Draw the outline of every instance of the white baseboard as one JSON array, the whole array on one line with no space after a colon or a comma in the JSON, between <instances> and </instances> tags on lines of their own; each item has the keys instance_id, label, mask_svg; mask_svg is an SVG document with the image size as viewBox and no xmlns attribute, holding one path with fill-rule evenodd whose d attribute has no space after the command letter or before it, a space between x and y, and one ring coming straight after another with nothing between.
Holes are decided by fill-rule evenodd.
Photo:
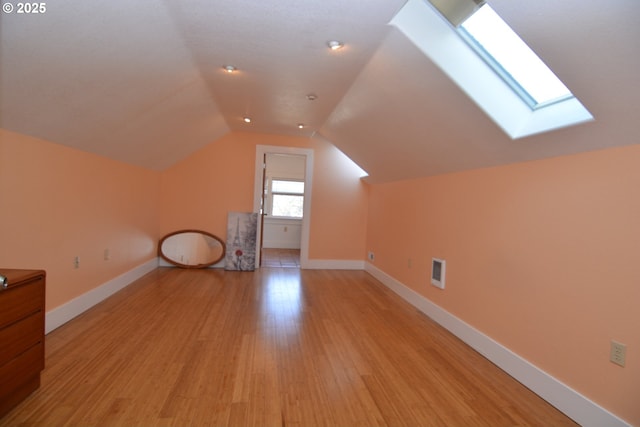
<instances>
[{"instance_id":1,"label":"white baseboard","mask_svg":"<svg viewBox=\"0 0 640 427\"><path fill-rule=\"evenodd\" d=\"M361 260L319 260L313 259L311 260L301 261L301 268L306 269L321 269L344 270L365 270L365 262Z\"/></svg>"},{"instance_id":2,"label":"white baseboard","mask_svg":"<svg viewBox=\"0 0 640 427\"><path fill-rule=\"evenodd\" d=\"M49 333L82 313L130 284L144 275L158 267L158 259L154 258L120 275L58 307L46 313L45 320L45 334Z\"/></svg>"},{"instance_id":3,"label":"white baseboard","mask_svg":"<svg viewBox=\"0 0 640 427\"><path fill-rule=\"evenodd\" d=\"M365 270L409 303L427 315L473 348L489 360L582 426L587 427L631 427L631 425L590 400L505 347L411 289L368 262L365 265Z\"/></svg>"}]
</instances>

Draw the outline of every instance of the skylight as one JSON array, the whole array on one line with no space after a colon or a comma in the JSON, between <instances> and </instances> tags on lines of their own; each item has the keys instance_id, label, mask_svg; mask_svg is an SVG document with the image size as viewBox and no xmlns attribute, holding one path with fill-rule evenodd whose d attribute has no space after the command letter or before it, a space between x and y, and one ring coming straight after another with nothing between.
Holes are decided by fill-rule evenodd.
<instances>
[{"instance_id":1,"label":"skylight","mask_svg":"<svg viewBox=\"0 0 640 427\"><path fill-rule=\"evenodd\" d=\"M408 0L390 23L397 28L473 100L507 135L514 139L594 120L593 116L566 87L483 0ZM515 51L526 52L524 60L521 53ZM501 42L496 46L492 39ZM506 37L504 31L510 33Z\"/></svg>"},{"instance_id":2,"label":"skylight","mask_svg":"<svg viewBox=\"0 0 640 427\"><path fill-rule=\"evenodd\" d=\"M572 97L571 92L527 45L489 5L485 4L460 25L459 30L464 37L476 50L512 87L532 108L537 108Z\"/></svg>"}]
</instances>

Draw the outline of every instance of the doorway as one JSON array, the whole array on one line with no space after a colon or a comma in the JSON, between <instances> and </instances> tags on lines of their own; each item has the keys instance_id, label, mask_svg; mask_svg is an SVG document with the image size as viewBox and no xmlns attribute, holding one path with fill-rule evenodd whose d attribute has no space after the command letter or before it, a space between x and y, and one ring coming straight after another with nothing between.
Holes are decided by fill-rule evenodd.
<instances>
[{"instance_id":1,"label":"doorway","mask_svg":"<svg viewBox=\"0 0 640 427\"><path fill-rule=\"evenodd\" d=\"M274 266L277 261L285 266L304 268L308 263L308 256L312 184L313 150L293 147L268 146L258 145L256 149L256 159L254 197L254 212L259 213L258 235L256 253L260 254L256 259L256 268L268 265Z\"/></svg>"}]
</instances>

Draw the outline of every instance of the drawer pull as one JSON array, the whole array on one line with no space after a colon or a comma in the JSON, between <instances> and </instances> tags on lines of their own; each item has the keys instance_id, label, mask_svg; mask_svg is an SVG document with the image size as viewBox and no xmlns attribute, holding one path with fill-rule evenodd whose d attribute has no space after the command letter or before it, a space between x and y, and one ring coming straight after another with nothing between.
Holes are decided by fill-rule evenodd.
<instances>
[{"instance_id":1,"label":"drawer pull","mask_svg":"<svg viewBox=\"0 0 640 427\"><path fill-rule=\"evenodd\" d=\"M0 283L2 287L2 289L7 289L8 285L7 278L4 276L0 275Z\"/></svg>"}]
</instances>

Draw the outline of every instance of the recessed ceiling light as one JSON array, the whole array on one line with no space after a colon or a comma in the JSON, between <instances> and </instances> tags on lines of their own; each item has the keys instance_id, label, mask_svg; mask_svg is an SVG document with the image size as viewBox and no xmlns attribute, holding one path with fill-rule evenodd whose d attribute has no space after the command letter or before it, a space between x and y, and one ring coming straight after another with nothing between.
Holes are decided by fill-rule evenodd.
<instances>
[{"instance_id":1,"label":"recessed ceiling light","mask_svg":"<svg viewBox=\"0 0 640 427\"><path fill-rule=\"evenodd\" d=\"M304 128L304 124L302 123L300 123L297 125L299 129L303 129Z\"/></svg>"},{"instance_id":2,"label":"recessed ceiling light","mask_svg":"<svg viewBox=\"0 0 640 427\"><path fill-rule=\"evenodd\" d=\"M306 94L306 98L310 101L313 101L317 99L317 95L316 95L312 93L307 95Z\"/></svg>"},{"instance_id":3,"label":"recessed ceiling light","mask_svg":"<svg viewBox=\"0 0 640 427\"><path fill-rule=\"evenodd\" d=\"M328 42L328 47L332 50L337 50L341 49L344 45L342 42L335 40L333 40Z\"/></svg>"},{"instance_id":4,"label":"recessed ceiling light","mask_svg":"<svg viewBox=\"0 0 640 427\"><path fill-rule=\"evenodd\" d=\"M245 117L243 118L244 122L249 123L251 122L251 118L249 117Z\"/></svg>"},{"instance_id":5,"label":"recessed ceiling light","mask_svg":"<svg viewBox=\"0 0 640 427\"><path fill-rule=\"evenodd\" d=\"M238 69L235 66L231 65L226 65L222 68L228 73L232 73Z\"/></svg>"}]
</instances>

